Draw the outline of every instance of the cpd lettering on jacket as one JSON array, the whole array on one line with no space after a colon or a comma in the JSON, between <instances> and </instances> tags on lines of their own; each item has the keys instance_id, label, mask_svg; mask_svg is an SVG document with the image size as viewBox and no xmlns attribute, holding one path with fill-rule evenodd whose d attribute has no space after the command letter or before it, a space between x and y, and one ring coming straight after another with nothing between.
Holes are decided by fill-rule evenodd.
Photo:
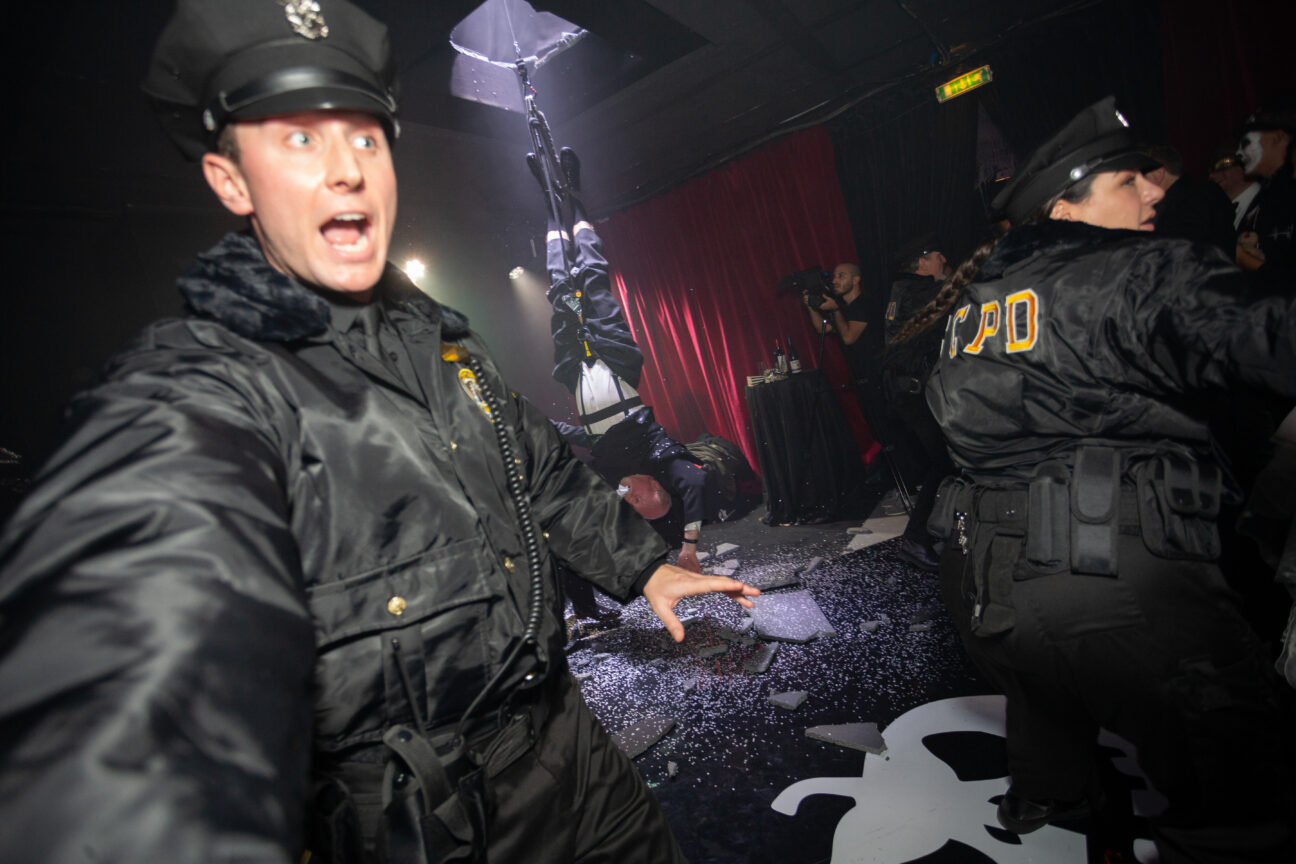
<instances>
[{"instance_id":1,"label":"cpd lettering on jacket","mask_svg":"<svg viewBox=\"0 0 1296 864\"><path fill-rule=\"evenodd\" d=\"M994 300L981 304L979 325L975 337L964 345L959 342L959 328L971 315L974 304L964 305L950 316L945 344L949 359L954 359L960 352L974 355L982 353L988 341L1004 330L1005 352L1009 354L1027 352L1035 348L1039 333L1040 298L1034 290L1029 288L1007 295L1002 301ZM1000 325L1006 320L1006 328Z\"/></svg>"}]
</instances>

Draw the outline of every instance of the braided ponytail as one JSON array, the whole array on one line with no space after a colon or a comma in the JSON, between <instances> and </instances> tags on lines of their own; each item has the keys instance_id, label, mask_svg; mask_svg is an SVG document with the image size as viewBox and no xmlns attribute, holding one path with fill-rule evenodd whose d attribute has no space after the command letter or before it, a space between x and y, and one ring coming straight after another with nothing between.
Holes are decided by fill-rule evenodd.
<instances>
[{"instance_id":1,"label":"braided ponytail","mask_svg":"<svg viewBox=\"0 0 1296 864\"><path fill-rule=\"evenodd\" d=\"M998 226L995 233L978 247L957 269L950 279L945 282L935 298L908 321L897 334L894 341L898 343L910 340L935 322L942 319L957 302L966 286L973 280L1000 240L1007 232ZM1023 224L1043 221L1050 218L1054 205L1061 200L1077 203L1084 202L1090 195L1095 175L1090 174L1051 197L1039 208L1024 220Z\"/></svg>"},{"instance_id":2,"label":"braided ponytail","mask_svg":"<svg viewBox=\"0 0 1296 864\"><path fill-rule=\"evenodd\" d=\"M967 285L971 282L1003 236L1002 232L998 232L979 246L968 258L963 261L951 277L943 285L935 297L906 323L896 335L895 342L900 343L910 340L935 322L941 320L956 303Z\"/></svg>"}]
</instances>

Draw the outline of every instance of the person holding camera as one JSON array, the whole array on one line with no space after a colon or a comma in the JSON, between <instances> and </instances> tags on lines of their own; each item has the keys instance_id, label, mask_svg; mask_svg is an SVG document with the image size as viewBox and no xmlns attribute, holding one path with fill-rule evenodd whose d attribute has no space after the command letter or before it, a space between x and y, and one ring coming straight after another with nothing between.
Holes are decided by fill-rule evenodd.
<instances>
[{"instance_id":1,"label":"person holding camera","mask_svg":"<svg viewBox=\"0 0 1296 864\"><path fill-rule=\"evenodd\" d=\"M901 422L885 398L879 373L883 344L883 329L863 290L860 266L854 263L840 263L831 275L831 286L822 291L803 290L802 298L814 327L821 332L835 332L840 338L852 383L859 399L861 409L874 437L881 446L897 485L905 478L920 476L920 462L905 446Z\"/></svg>"}]
</instances>

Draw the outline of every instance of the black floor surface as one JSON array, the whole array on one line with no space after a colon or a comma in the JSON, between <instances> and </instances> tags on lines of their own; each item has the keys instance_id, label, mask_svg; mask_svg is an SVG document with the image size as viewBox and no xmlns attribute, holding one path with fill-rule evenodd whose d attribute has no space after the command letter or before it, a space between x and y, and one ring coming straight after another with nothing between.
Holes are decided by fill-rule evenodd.
<instances>
[{"instance_id":1,"label":"black floor surface","mask_svg":"<svg viewBox=\"0 0 1296 864\"><path fill-rule=\"evenodd\" d=\"M896 557L897 539L847 553L847 528L860 522L777 528L764 525L756 512L737 522L706 528L701 550L713 552L703 568L728 558L740 561L735 577L758 585L787 574L816 556L826 560L797 585L773 591L809 590L837 633L805 644L781 643L772 663L763 675L744 671L743 664L760 646L728 642L719 634L738 625L748 614L728 598L709 596L684 600L677 611L687 624L684 643L673 643L642 598L623 608L619 625L601 632L586 622L569 649L569 661L591 709L611 733L654 715L674 718L676 728L634 761L666 811L687 856L696 864L787 864L887 860L865 851L833 859L834 834L855 801L834 794L805 797L794 817L771 810L772 801L795 781L821 777L861 778L866 754L805 737L808 726L874 721L882 731L905 712L936 700L992 692L972 666L939 599L937 578L912 567ZM979 826L1004 853L990 856L934 828L927 853L894 861L955 862L1050 860L1022 855L1015 838L994 826ZM1131 816L1114 829L1090 830L1088 860L1134 861L1129 844L1139 825ZM790 712L769 703L770 693L804 690L810 694L799 708ZM1003 761L1002 738L997 746L965 757ZM715 657L699 657L700 650L723 643L729 650ZM737 543L737 550L715 557L719 543Z\"/></svg>"}]
</instances>

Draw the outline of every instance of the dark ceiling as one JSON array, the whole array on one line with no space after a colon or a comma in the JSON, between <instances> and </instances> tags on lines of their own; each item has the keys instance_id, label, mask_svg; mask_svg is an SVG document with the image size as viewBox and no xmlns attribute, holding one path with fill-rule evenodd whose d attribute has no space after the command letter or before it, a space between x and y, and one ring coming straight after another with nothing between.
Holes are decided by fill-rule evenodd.
<instances>
[{"instance_id":1,"label":"dark ceiling","mask_svg":"<svg viewBox=\"0 0 1296 864\"><path fill-rule=\"evenodd\" d=\"M593 179L586 201L595 214L617 210L663 191L781 133L819 122L864 98L899 85L933 86L975 65L977 51L1011 37L1038 20L1092 4L1041 0L586 0L541 0L532 5L566 19L596 35L597 49L583 42L540 69L533 81L559 141L578 148ZM450 26L477 6L473 0L436 4L434 13L413 0L367 0L361 3L392 25L403 80L403 110L406 121L464 134L527 141L518 116L449 96L448 87L455 55L445 38ZM499 93L518 90L513 74L499 69L497 80L479 82L482 89Z\"/></svg>"},{"instance_id":2,"label":"dark ceiling","mask_svg":"<svg viewBox=\"0 0 1296 864\"><path fill-rule=\"evenodd\" d=\"M1092 4L1091 0L694 0L540 0L535 5L583 27L597 37L563 53L533 77L558 141L576 147L584 158L590 211L604 215L666 190L781 133L818 122L867 97L898 85L930 87L976 64L978 50L1021 33L1034 22ZM152 42L170 12L171 0L137 0L128 4L76 1L56 4L22 4L7 29L11 56L33 57L21 72L31 83L18 95L32 113L56 114L51 158L66 155L65 166L79 162L89 120L104 138L105 157L138 174L137 202L183 206L165 191L182 162L165 155L138 91ZM449 95L456 55L447 40L452 27L479 5L475 0L359 0L359 4L389 25L401 71L403 124L422 143L441 140L484 154L500 144L524 151L528 140L522 116ZM497 79L477 82L484 94L518 89L511 73L499 69ZM83 183L75 206L92 208L118 190L88 190ZM38 195L35 203L56 207L60 203ZM116 184L133 182L119 173Z\"/></svg>"}]
</instances>

